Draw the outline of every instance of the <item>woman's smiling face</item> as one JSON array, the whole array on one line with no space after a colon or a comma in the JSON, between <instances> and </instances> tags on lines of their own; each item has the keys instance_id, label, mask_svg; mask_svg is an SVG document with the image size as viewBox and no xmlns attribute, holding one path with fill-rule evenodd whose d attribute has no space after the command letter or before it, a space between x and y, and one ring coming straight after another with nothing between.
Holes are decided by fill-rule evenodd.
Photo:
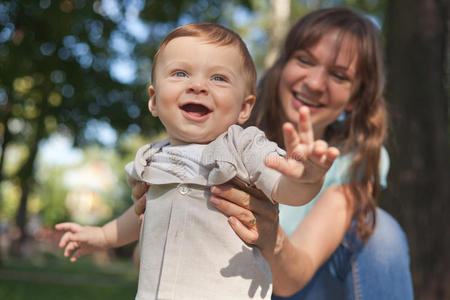
<instances>
[{"instance_id":1,"label":"woman's smiling face","mask_svg":"<svg viewBox=\"0 0 450 300\"><path fill-rule=\"evenodd\" d=\"M294 124L298 124L298 109L302 106L309 106L315 138L321 138L327 126L334 122L344 110L352 110L349 101L355 89L356 82L355 78L357 63L355 44L350 37L345 37L337 48L338 38L338 31L327 33L316 45L308 49L298 49L287 62L283 69L280 79L278 94L282 106L288 120Z\"/></svg>"}]
</instances>

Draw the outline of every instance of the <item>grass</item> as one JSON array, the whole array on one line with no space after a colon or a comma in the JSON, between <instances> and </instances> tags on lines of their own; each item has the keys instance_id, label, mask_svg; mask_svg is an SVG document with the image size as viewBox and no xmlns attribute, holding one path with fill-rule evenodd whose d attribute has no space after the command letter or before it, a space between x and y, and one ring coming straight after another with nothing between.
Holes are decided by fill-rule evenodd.
<instances>
[{"instance_id":1,"label":"grass","mask_svg":"<svg viewBox=\"0 0 450 300\"><path fill-rule=\"evenodd\" d=\"M99 300L103 299L114 300L134 299L137 287L137 273L130 259L126 259L122 261L116 260L99 264L89 257L82 258L75 263L71 263L67 260L49 253L45 253L26 260L11 259L5 262L0 268L0 299L17 300L27 299L44 300L60 299L65 300L94 299Z\"/></svg>"}]
</instances>

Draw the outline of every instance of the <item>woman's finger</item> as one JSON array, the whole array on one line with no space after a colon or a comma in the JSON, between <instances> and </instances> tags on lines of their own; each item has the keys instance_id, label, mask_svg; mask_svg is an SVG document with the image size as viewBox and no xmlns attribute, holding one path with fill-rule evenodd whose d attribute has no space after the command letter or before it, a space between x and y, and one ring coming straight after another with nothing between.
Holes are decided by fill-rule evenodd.
<instances>
[{"instance_id":1,"label":"woman's finger","mask_svg":"<svg viewBox=\"0 0 450 300\"><path fill-rule=\"evenodd\" d=\"M228 220L230 225L236 234L246 243L250 244L254 244L258 241L259 235L257 230L251 229L250 229L240 222L237 218L231 216Z\"/></svg>"},{"instance_id":2,"label":"woman's finger","mask_svg":"<svg viewBox=\"0 0 450 300\"><path fill-rule=\"evenodd\" d=\"M246 226L249 228L254 227L256 219L254 215L251 211L240 206L232 202L230 202L219 197L212 195L210 199L211 204L226 215L228 216L232 216L236 218Z\"/></svg>"},{"instance_id":3,"label":"woman's finger","mask_svg":"<svg viewBox=\"0 0 450 300\"><path fill-rule=\"evenodd\" d=\"M140 181L133 186L132 191L132 197L133 201L137 201L138 200L145 194L149 187L149 186L147 183Z\"/></svg>"},{"instance_id":4,"label":"woman's finger","mask_svg":"<svg viewBox=\"0 0 450 300\"><path fill-rule=\"evenodd\" d=\"M272 203L266 199L258 199L253 197L247 193L239 189L233 187L229 185L220 185L211 187L211 191L214 196L221 198L227 201L235 204L243 208L250 210L254 213L259 214L265 214L273 209L273 203Z\"/></svg>"},{"instance_id":5,"label":"woman's finger","mask_svg":"<svg viewBox=\"0 0 450 300\"><path fill-rule=\"evenodd\" d=\"M247 193L231 186L229 185L221 185L217 186L212 186L211 189L212 194L219 197L223 198L231 202L232 202L241 207L248 209L250 208L250 204L251 196Z\"/></svg>"},{"instance_id":6,"label":"woman's finger","mask_svg":"<svg viewBox=\"0 0 450 300\"><path fill-rule=\"evenodd\" d=\"M145 193L140 199L135 202L135 212L137 215L141 215L144 214L146 207L146 198Z\"/></svg>"},{"instance_id":7,"label":"woman's finger","mask_svg":"<svg viewBox=\"0 0 450 300\"><path fill-rule=\"evenodd\" d=\"M144 215L142 213L140 216L139 214L138 226L141 230L142 227L142 224Z\"/></svg>"}]
</instances>

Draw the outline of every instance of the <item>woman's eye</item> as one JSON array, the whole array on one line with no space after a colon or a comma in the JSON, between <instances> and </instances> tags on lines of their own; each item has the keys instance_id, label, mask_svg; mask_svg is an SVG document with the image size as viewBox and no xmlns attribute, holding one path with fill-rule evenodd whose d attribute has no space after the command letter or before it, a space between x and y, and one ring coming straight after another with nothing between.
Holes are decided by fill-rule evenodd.
<instances>
[{"instance_id":1,"label":"woman's eye","mask_svg":"<svg viewBox=\"0 0 450 300\"><path fill-rule=\"evenodd\" d=\"M300 63L307 65L311 65L313 64L311 60L308 57L304 56L298 56L297 59Z\"/></svg>"},{"instance_id":2,"label":"woman's eye","mask_svg":"<svg viewBox=\"0 0 450 300\"><path fill-rule=\"evenodd\" d=\"M331 72L331 74L332 76L340 81L347 81L349 80L348 76L342 73L338 72Z\"/></svg>"}]
</instances>

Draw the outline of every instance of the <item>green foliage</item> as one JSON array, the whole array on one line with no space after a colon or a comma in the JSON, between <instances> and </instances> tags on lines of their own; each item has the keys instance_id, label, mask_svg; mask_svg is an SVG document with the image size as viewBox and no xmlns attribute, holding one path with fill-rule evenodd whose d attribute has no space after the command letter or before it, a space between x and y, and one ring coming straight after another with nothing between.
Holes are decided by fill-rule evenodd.
<instances>
[{"instance_id":1,"label":"green foliage","mask_svg":"<svg viewBox=\"0 0 450 300\"><path fill-rule=\"evenodd\" d=\"M98 120L109 125L120 134L141 132L148 136L156 135L161 129L161 123L147 113L146 88L152 57L163 35L179 23L190 21L217 21L223 6L239 2L207 1L137 1L125 0L109 1L63 0L59 1L41 0L4 0L0 4L0 180L6 179L20 186L19 193L33 188L36 156L39 142L56 132L73 137L75 145L81 146L100 141L95 134L87 134L86 129L92 126L92 120ZM40 201L34 206L45 208L44 218L54 220L64 217L66 213L51 208L64 193L61 189L45 185L33 194L48 193L50 199ZM135 80L127 84L120 82L111 75L111 67L116 60L124 58L133 59L138 67ZM21 160L14 173L5 173L4 162L13 158L15 154L7 155L7 150L13 143L27 146L26 156ZM129 16L140 12L149 35L140 40L127 29L126 21ZM22 229L25 222L24 210L18 210L17 219ZM22 202L22 207L27 207L27 197L19 197Z\"/></svg>"},{"instance_id":2,"label":"green foliage","mask_svg":"<svg viewBox=\"0 0 450 300\"><path fill-rule=\"evenodd\" d=\"M111 78L109 70L111 61L118 54L109 45L114 34L119 34L127 36L127 32L118 30L116 22L104 13L99 1L93 2L79 1L5 1L0 5L0 12L4 17L1 22L3 33L9 28L10 34L4 34L4 40L0 47L0 88L6 95L6 100L1 103L5 108L2 112L2 119L10 111L10 121L15 120L16 126L8 124L14 139L29 141L36 132L36 122L44 123L44 129L38 140L57 130L68 130L75 138L76 144L83 144L87 142L82 133L91 118L100 119L112 124L116 130L123 131L140 116L137 112L130 113L130 107L136 107L135 111L145 111L145 101L140 101L135 96L135 87L122 84ZM150 118L139 118L140 125L157 126L157 122L147 122Z\"/></svg>"},{"instance_id":3,"label":"green foliage","mask_svg":"<svg viewBox=\"0 0 450 300\"><path fill-rule=\"evenodd\" d=\"M30 207L30 211L41 214L43 224L47 226L51 226L54 224L65 221L69 219L69 215L65 205L65 201L67 193L67 189L63 183L63 176L65 169L61 167L49 168L45 168L40 169L40 174L38 174L38 184L34 192L38 202L34 208L34 209Z\"/></svg>"}]
</instances>

